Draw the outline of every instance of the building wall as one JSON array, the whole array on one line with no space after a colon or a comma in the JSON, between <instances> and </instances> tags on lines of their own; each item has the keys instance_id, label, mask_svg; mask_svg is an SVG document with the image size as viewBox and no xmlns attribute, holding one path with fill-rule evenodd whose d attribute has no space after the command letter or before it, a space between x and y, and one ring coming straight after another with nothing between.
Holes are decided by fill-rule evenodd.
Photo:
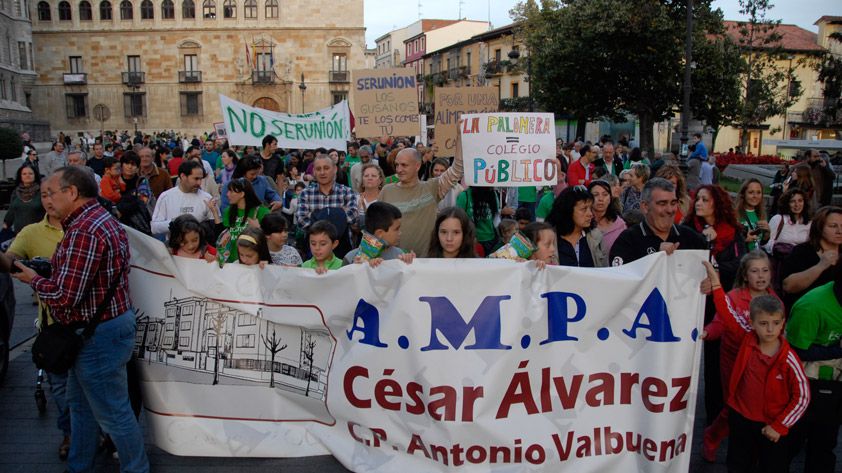
<instances>
[{"instance_id":1,"label":"building wall","mask_svg":"<svg viewBox=\"0 0 842 473\"><path fill-rule=\"evenodd\" d=\"M529 96L529 83L526 79L526 71L524 67L514 71L504 70L499 74L495 74L493 78L488 79L488 85L496 86L500 86L500 99L513 98L513 84L517 84L519 98ZM511 35L505 35L492 39L486 42L485 55L482 59L483 65L495 60L496 55L495 51L500 49L500 54L501 60L505 61L509 60L508 53L512 50L513 44ZM522 56L518 61L522 61L527 54L522 44L516 43Z\"/></svg>"},{"instance_id":2,"label":"building wall","mask_svg":"<svg viewBox=\"0 0 842 473\"><path fill-rule=\"evenodd\" d=\"M489 22L464 20L456 23L432 30L426 32L426 52L432 52L456 43L470 38L475 35L488 31L489 27Z\"/></svg>"},{"instance_id":3,"label":"building wall","mask_svg":"<svg viewBox=\"0 0 842 473\"><path fill-rule=\"evenodd\" d=\"M257 0L257 19L245 19L244 1L237 0L236 18L223 18L223 1L216 0L216 18L202 18L202 1L196 1L196 19L182 19L181 1L175 2L175 19L161 19L161 0L154 0L154 20L141 20L140 2L134 2L133 20L120 20L119 2L113 2L113 20L101 20L97 1L93 3L93 21L81 21L74 2L71 21L59 21L56 0L50 0L52 19L48 22L37 20L37 5L33 6L33 29L37 74L33 104L35 115L51 121L53 129L68 132L100 129L100 123L93 119L94 105L103 104L109 107L111 118L104 123L104 129L133 129L135 119L124 114L124 94L132 92L146 93L146 117L138 117L138 128L147 131L170 129L193 133L212 130L212 123L222 121L218 96L222 94L250 105L272 103L278 110L296 113L315 110L331 105L335 94L348 93L347 78L330 74L334 54L346 54L346 70L365 68L366 63L362 0L344 0L336 2L279 1L279 19L266 18L265 0ZM250 51L273 52L274 85L253 84L252 61L246 54L247 44ZM134 89L122 83L122 73L128 72L128 55L139 55L145 82ZM196 54L202 78L198 83L179 83L179 71L184 71L184 54ZM180 92L201 92L202 113L197 116L181 116ZM68 118L65 95L70 93L87 94L87 117ZM82 71L87 74L87 85L65 85L64 74L70 73L70 56L82 56ZM299 87L303 73L306 87L303 97ZM340 9L343 15L332 14Z\"/></svg>"}]
</instances>

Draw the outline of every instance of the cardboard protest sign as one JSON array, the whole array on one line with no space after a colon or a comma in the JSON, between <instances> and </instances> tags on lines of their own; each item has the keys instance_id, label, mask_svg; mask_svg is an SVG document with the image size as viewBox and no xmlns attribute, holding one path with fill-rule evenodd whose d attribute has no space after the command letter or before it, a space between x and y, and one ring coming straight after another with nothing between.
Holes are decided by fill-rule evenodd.
<instances>
[{"instance_id":1,"label":"cardboard protest sign","mask_svg":"<svg viewBox=\"0 0 842 473\"><path fill-rule=\"evenodd\" d=\"M313 149L321 147L329 149L346 150L347 143L350 139L350 112L346 101L312 113L298 115L276 112L249 106L224 96L219 95L225 129L228 133L229 143L233 145L244 145L261 146L263 137L273 134L278 140L278 146L284 148Z\"/></svg>"},{"instance_id":2,"label":"cardboard protest sign","mask_svg":"<svg viewBox=\"0 0 842 473\"><path fill-rule=\"evenodd\" d=\"M513 187L556 185L558 172L555 154L555 136L554 115L550 113L514 113L465 114L461 116L459 127L462 143L462 151L466 182L470 186L492 187L496 186Z\"/></svg>"},{"instance_id":3,"label":"cardboard protest sign","mask_svg":"<svg viewBox=\"0 0 842 473\"><path fill-rule=\"evenodd\" d=\"M497 112L499 107L498 90L494 87L436 87L435 92L435 141L438 146L437 157L454 157L456 152L456 141L458 130L458 119L462 114L473 113Z\"/></svg>"},{"instance_id":4,"label":"cardboard protest sign","mask_svg":"<svg viewBox=\"0 0 842 473\"><path fill-rule=\"evenodd\" d=\"M171 256L162 242L129 229L132 270L129 275L132 299L138 313L136 355L143 382L146 425L156 446L176 455L231 457L294 457L331 454L352 471L381 473L508 472L626 472L677 473L689 470L701 346L697 336L703 321L704 295L698 290L706 251L685 250L669 256L661 252L612 270L551 266L536 272L534 265L482 259L446 260L387 261L376 268L354 264L320 276L308 269L230 265L221 268L199 260ZM466 291L464 281L472 281L474 290Z\"/></svg>"},{"instance_id":5,"label":"cardboard protest sign","mask_svg":"<svg viewBox=\"0 0 842 473\"><path fill-rule=\"evenodd\" d=\"M394 69L375 69L351 71L352 82L351 99L355 121L355 135L358 139L385 136L416 136L418 132L418 85L415 70L407 68L398 68Z\"/></svg>"},{"instance_id":6,"label":"cardboard protest sign","mask_svg":"<svg viewBox=\"0 0 842 473\"><path fill-rule=\"evenodd\" d=\"M217 122L213 123L216 134L217 139L223 139L227 138L227 133L224 122Z\"/></svg>"}]
</instances>

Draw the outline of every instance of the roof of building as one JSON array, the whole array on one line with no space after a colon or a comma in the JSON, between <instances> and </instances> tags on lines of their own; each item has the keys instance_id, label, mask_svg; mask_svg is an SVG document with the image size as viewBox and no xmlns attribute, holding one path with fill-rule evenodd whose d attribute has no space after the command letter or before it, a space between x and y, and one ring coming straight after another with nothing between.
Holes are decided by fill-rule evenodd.
<instances>
[{"instance_id":1,"label":"roof of building","mask_svg":"<svg viewBox=\"0 0 842 473\"><path fill-rule=\"evenodd\" d=\"M493 39L498 37L512 34L512 30L519 25L516 23L510 23L512 24L505 25L474 36L472 39L479 40L483 41Z\"/></svg>"},{"instance_id":2,"label":"roof of building","mask_svg":"<svg viewBox=\"0 0 842 473\"><path fill-rule=\"evenodd\" d=\"M464 20L455 20L433 19L422 19L403 27L394 29L386 33L375 39L376 42L386 38L394 32L400 30L407 28L412 25L421 22L421 29L422 33L428 31L443 27Z\"/></svg>"},{"instance_id":3,"label":"roof of building","mask_svg":"<svg viewBox=\"0 0 842 473\"><path fill-rule=\"evenodd\" d=\"M792 24L779 24L775 30L781 37L779 42L768 47L780 47L786 51L801 52L819 52L825 50L818 43L818 36L817 34ZM725 20L724 24L726 31L731 40L738 44L741 38L740 29L746 22L740 22L729 20Z\"/></svg>"},{"instance_id":4,"label":"roof of building","mask_svg":"<svg viewBox=\"0 0 842 473\"><path fill-rule=\"evenodd\" d=\"M832 16L827 15L820 17L813 25L817 25L821 23L842 23L842 16Z\"/></svg>"}]
</instances>

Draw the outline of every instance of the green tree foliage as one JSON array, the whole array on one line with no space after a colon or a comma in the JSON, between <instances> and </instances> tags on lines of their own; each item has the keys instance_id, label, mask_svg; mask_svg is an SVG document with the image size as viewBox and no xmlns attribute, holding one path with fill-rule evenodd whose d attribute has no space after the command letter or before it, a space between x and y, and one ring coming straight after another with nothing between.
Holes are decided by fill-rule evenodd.
<instances>
[{"instance_id":1,"label":"green tree foliage","mask_svg":"<svg viewBox=\"0 0 842 473\"><path fill-rule=\"evenodd\" d=\"M20 157L23 151L23 146L22 141L19 135L15 130L8 128L0 127L0 160L12 159Z\"/></svg>"},{"instance_id":2,"label":"green tree foliage","mask_svg":"<svg viewBox=\"0 0 842 473\"><path fill-rule=\"evenodd\" d=\"M842 122L842 57L835 55L828 51L821 59L818 79L823 85L824 110L822 114L826 123L838 123ZM831 41L835 41L842 42L842 33L834 32L829 36Z\"/></svg>"}]
</instances>

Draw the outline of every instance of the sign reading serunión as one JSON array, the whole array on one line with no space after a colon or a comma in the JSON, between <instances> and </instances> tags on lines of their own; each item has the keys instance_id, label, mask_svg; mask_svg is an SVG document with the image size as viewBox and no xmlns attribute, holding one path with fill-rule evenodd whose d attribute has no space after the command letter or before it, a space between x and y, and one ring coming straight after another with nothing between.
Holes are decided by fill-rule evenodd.
<instances>
[{"instance_id":1,"label":"sign reading seruni\u00f3n","mask_svg":"<svg viewBox=\"0 0 842 473\"><path fill-rule=\"evenodd\" d=\"M413 69L406 68L358 70L352 71L352 101L355 119L355 134L357 138L388 136L415 136L418 132L418 97L416 75Z\"/></svg>"}]
</instances>

